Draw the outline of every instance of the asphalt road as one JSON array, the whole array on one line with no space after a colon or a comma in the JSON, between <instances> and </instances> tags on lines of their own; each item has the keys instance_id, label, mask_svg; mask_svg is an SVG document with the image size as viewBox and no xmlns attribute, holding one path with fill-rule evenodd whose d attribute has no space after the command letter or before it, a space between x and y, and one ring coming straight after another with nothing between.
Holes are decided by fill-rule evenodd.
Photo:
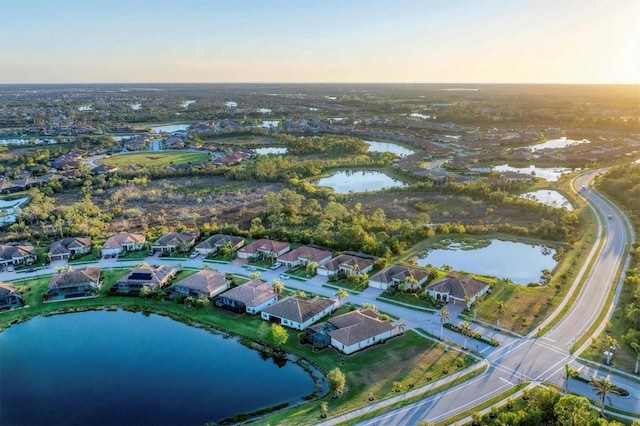
<instances>
[{"instance_id":1,"label":"asphalt road","mask_svg":"<svg viewBox=\"0 0 640 426\"><path fill-rule=\"evenodd\" d=\"M617 214L615 208L592 190L580 191L601 214L600 225L600 237L604 242L601 252L589 254L593 257L593 266L575 303L555 326L541 337L528 336L516 337L499 333L492 328L474 324L474 329L501 342L498 348L473 341L471 349L485 356L490 365L486 372L468 381L438 394L359 424L368 425L414 425L424 419L434 422L441 421L480 404L521 381L548 382L564 386L564 365L568 363L585 377L607 375L617 385L630 391L631 396L624 398L611 394L611 406L631 412L640 413L639 385L623 375L610 375L579 364L569 351L576 338L587 331L601 310L606 308L606 298L612 286L616 270L626 257L625 247L627 240L623 224L624 217ZM421 328L437 335L441 333L440 323L437 314L415 310L377 300L382 290L370 288L357 295L350 295L348 301L356 304L374 303L383 311L399 318L407 329ZM325 286L326 278L317 276L307 281L292 279L284 281L285 286L331 297L337 291ZM204 264L201 259L168 260L157 257L142 260L150 264L179 263L186 267L201 268ZM210 264L213 269L247 276L252 273L235 261L231 264ZM572 379L569 384L569 391L595 399L596 395L590 387ZM142 261L119 262L114 259L103 259L96 263L103 268L132 266ZM465 337L444 328L444 343L462 345ZM26 273L14 272L0 272L0 282L26 277ZM270 281L278 277L285 269L261 271L261 278ZM64 263L54 262L46 268L40 269L32 275L51 274ZM577 178L576 188L586 187L596 172ZM349 415L329 420L326 424L333 424L349 420ZM453 319L460 308L449 305ZM554 314L561 314L562 305Z\"/></svg>"},{"instance_id":2,"label":"asphalt road","mask_svg":"<svg viewBox=\"0 0 640 426\"><path fill-rule=\"evenodd\" d=\"M486 353L490 366L484 374L436 395L361 423L361 425L414 425L424 419L433 422L443 421L458 413L474 407L522 381L553 383L561 387L565 385L564 372L565 364L569 364L584 376L608 376L613 383L629 391L629 397L611 396L610 406L630 412L640 413L640 385L630 379L630 375L606 373L580 364L568 351L576 339L587 331L601 311L607 308L606 303L607 296L615 284L614 279L618 267L625 262L627 237L623 223L625 217L617 214L614 206L589 188L589 183L598 172L593 172L577 178L575 186L599 213L600 238L604 241L601 252L593 254L593 265L574 304L554 327L541 337L526 336ZM597 396L590 386L574 380L569 381L569 391L596 400ZM582 186L588 189L582 191Z\"/></svg>"}]
</instances>

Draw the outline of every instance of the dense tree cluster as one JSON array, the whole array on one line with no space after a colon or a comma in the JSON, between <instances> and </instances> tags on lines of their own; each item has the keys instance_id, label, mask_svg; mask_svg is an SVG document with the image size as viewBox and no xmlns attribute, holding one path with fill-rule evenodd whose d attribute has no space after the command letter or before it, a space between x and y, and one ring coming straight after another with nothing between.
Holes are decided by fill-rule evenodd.
<instances>
[{"instance_id":1,"label":"dense tree cluster","mask_svg":"<svg viewBox=\"0 0 640 426\"><path fill-rule=\"evenodd\" d=\"M624 332L624 340L636 354L636 363L635 370L638 371L638 360L640 356L640 243L635 243L631 251L632 261L626 273L623 291L618 305L622 311L621 320ZM640 228L640 164L633 163L613 168L599 180L598 187L609 197L622 206L634 225L637 233Z\"/></svg>"}]
</instances>

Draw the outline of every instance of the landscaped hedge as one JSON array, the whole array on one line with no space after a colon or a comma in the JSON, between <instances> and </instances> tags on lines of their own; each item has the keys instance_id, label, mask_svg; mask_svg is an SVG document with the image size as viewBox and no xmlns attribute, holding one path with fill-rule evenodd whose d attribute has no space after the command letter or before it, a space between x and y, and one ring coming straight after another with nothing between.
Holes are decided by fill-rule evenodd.
<instances>
[{"instance_id":1,"label":"landscaped hedge","mask_svg":"<svg viewBox=\"0 0 640 426\"><path fill-rule=\"evenodd\" d=\"M456 332L465 335L481 342L488 344L492 346L499 346L499 342L494 339L488 339L482 336L482 334L475 332L469 335L464 332L461 327L450 323L444 323L444 327Z\"/></svg>"}]
</instances>

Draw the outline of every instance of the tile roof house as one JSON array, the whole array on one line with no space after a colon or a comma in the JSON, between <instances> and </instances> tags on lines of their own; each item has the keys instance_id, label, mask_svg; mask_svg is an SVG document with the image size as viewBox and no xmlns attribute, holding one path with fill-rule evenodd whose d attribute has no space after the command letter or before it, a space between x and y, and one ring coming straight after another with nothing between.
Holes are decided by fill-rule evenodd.
<instances>
[{"instance_id":1,"label":"tile roof house","mask_svg":"<svg viewBox=\"0 0 640 426\"><path fill-rule=\"evenodd\" d=\"M109 255L118 254L128 251L138 251L143 249L146 241L146 235L139 233L120 233L112 236L103 244L101 251L102 255L111 254Z\"/></svg>"},{"instance_id":2,"label":"tile roof house","mask_svg":"<svg viewBox=\"0 0 640 426\"><path fill-rule=\"evenodd\" d=\"M37 254L34 247L31 245L0 245L0 266L15 265L29 265L35 263L37 260Z\"/></svg>"},{"instance_id":3,"label":"tile roof house","mask_svg":"<svg viewBox=\"0 0 640 426\"><path fill-rule=\"evenodd\" d=\"M152 244L152 250L159 250L167 253L180 252L188 252L195 243L197 236L195 233L183 233L172 232L165 234Z\"/></svg>"},{"instance_id":4,"label":"tile roof house","mask_svg":"<svg viewBox=\"0 0 640 426\"><path fill-rule=\"evenodd\" d=\"M0 311L18 308L24 306L24 302L22 296L15 286L12 284L0 282Z\"/></svg>"},{"instance_id":5,"label":"tile roof house","mask_svg":"<svg viewBox=\"0 0 640 426\"><path fill-rule=\"evenodd\" d=\"M215 270L204 269L184 279L179 281L167 288L167 292L171 297L190 296L197 298L204 297L211 298L229 289L231 281L225 278L225 275Z\"/></svg>"},{"instance_id":6,"label":"tile roof house","mask_svg":"<svg viewBox=\"0 0 640 426\"><path fill-rule=\"evenodd\" d=\"M291 268L298 266L304 266L311 262L315 262L321 264L331 260L332 256L332 252L307 246L302 246L284 254L278 257L277 260L288 267Z\"/></svg>"},{"instance_id":7,"label":"tile roof house","mask_svg":"<svg viewBox=\"0 0 640 426\"><path fill-rule=\"evenodd\" d=\"M362 257L350 254L342 254L325 263L320 265L317 270L317 274L324 276L331 276L335 274L339 271L343 271L346 275L359 275L370 272L373 268L375 259Z\"/></svg>"},{"instance_id":8,"label":"tile roof house","mask_svg":"<svg viewBox=\"0 0 640 426\"><path fill-rule=\"evenodd\" d=\"M317 296L312 298L297 295L284 298L271 306L262 311L261 316L265 320L299 330L303 330L321 318L331 313L335 307L335 301Z\"/></svg>"},{"instance_id":9,"label":"tile roof house","mask_svg":"<svg viewBox=\"0 0 640 426\"><path fill-rule=\"evenodd\" d=\"M60 300L73 298L94 296L96 291L100 288L100 267L91 266L89 267L65 271L53 275L49 284L47 291L48 300Z\"/></svg>"},{"instance_id":10,"label":"tile roof house","mask_svg":"<svg viewBox=\"0 0 640 426\"><path fill-rule=\"evenodd\" d=\"M7 194L9 193L21 191L23 188L11 182L7 181L0 181L0 193Z\"/></svg>"},{"instance_id":11,"label":"tile roof house","mask_svg":"<svg viewBox=\"0 0 640 426\"><path fill-rule=\"evenodd\" d=\"M245 242L244 238L242 237L233 236L221 234L215 234L204 241L195 246L195 250L204 256L216 252L223 247L228 244L230 244L232 250L237 250L243 246Z\"/></svg>"},{"instance_id":12,"label":"tile roof house","mask_svg":"<svg viewBox=\"0 0 640 426\"><path fill-rule=\"evenodd\" d=\"M327 347L329 344L347 355L367 347L384 341L399 334L399 328L387 321L380 320L378 312L369 309L353 311L331 318L327 322L318 324L308 328L306 332L306 339L314 344L315 347Z\"/></svg>"},{"instance_id":13,"label":"tile roof house","mask_svg":"<svg viewBox=\"0 0 640 426\"><path fill-rule=\"evenodd\" d=\"M163 265L155 267L149 266L144 266L132 269L118 280L111 289L112 292L127 293L139 293L144 287L152 291L156 291L169 284L171 280L179 271L179 267L172 265Z\"/></svg>"},{"instance_id":14,"label":"tile roof house","mask_svg":"<svg viewBox=\"0 0 640 426\"><path fill-rule=\"evenodd\" d=\"M476 279L471 276L458 277L454 274L450 274L435 281L428 285L426 289L427 294L440 301L447 303L452 300L455 303L460 302L468 307L479 297L485 294L489 289L489 284L485 282Z\"/></svg>"},{"instance_id":15,"label":"tile roof house","mask_svg":"<svg viewBox=\"0 0 640 426\"><path fill-rule=\"evenodd\" d=\"M218 307L238 313L243 313L247 312L251 314L256 314L276 302L278 298L271 285L258 279L254 279L236 287L222 294L215 299L215 303Z\"/></svg>"},{"instance_id":16,"label":"tile roof house","mask_svg":"<svg viewBox=\"0 0 640 426\"><path fill-rule=\"evenodd\" d=\"M395 264L388 266L369 278L369 286L372 287L385 290L392 286L403 282L408 288L415 289L419 288L419 286L428 281L429 277L428 271ZM411 282L412 280L408 278L410 277L416 282Z\"/></svg>"},{"instance_id":17,"label":"tile roof house","mask_svg":"<svg viewBox=\"0 0 640 426\"><path fill-rule=\"evenodd\" d=\"M267 239L260 239L238 250L238 257L244 259L263 257L263 258L278 257L290 250L290 244L288 243L280 242Z\"/></svg>"},{"instance_id":18,"label":"tile roof house","mask_svg":"<svg viewBox=\"0 0 640 426\"><path fill-rule=\"evenodd\" d=\"M71 237L56 241L52 244L48 254L50 261L59 260L63 260L72 258L78 255L86 254L91 252L92 244L91 238L85 237Z\"/></svg>"}]
</instances>

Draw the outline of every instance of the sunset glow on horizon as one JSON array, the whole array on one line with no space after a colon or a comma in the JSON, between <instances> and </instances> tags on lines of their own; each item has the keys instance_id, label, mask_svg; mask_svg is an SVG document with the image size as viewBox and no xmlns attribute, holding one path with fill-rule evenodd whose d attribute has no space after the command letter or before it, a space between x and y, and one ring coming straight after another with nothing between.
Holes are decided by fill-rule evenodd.
<instances>
[{"instance_id":1,"label":"sunset glow on horizon","mask_svg":"<svg viewBox=\"0 0 640 426\"><path fill-rule=\"evenodd\" d=\"M521 1L492 0L482 3L470 0L452 1L302 1L286 0L269 2L253 0L227 2L202 0L174 1L113 0L105 1L59 0L0 0L0 16L4 17L0 31L0 84L20 83L263 82L536 83L640 84L640 0L555 1L551 0Z\"/></svg>"}]
</instances>

